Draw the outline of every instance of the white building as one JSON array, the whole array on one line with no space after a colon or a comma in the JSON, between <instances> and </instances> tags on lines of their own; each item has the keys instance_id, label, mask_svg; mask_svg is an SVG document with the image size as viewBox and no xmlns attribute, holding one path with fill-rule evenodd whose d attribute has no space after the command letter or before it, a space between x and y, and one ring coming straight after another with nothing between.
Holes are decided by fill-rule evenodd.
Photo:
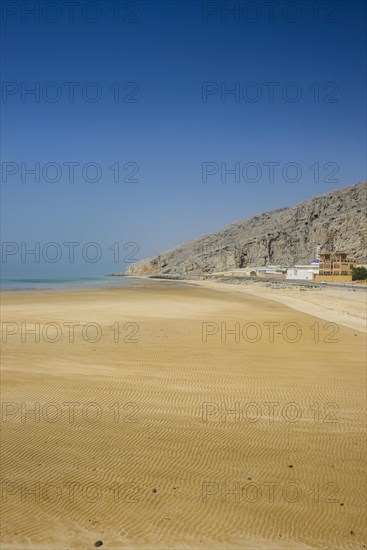
<instances>
[{"instance_id":1,"label":"white building","mask_svg":"<svg viewBox=\"0 0 367 550\"><path fill-rule=\"evenodd\" d=\"M287 273L287 269L281 266L277 265L267 265L269 266L265 266L253 268L252 267L253 271L256 271L256 274L260 276L263 275L263 276L267 275L271 276L272 275L279 275Z\"/></svg>"},{"instance_id":2,"label":"white building","mask_svg":"<svg viewBox=\"0 0 367 550\"><path fill-rule=\"evenodd\" d=\"M313 260L312 264L304 265L295 265L295 267L288 269L286 279L301 280L313 280L315 274L319 273L319 260Z\"/></svg>"},{"instance_id":3,"label":"white building","mask_svg":"<svg viewBox=\"0 0 367 550\"><path fill-rule=\"evenodd\" d=\"M232 269L228 272L233 276L240 275L250 276L253 272L259 277L268 275L270 277L273 275L282 275L287 273L287 268L279 265L266 265L268 266L254 267L256 266L248 267L244 267L236 269Z\"/></svg>"}]
</instances>

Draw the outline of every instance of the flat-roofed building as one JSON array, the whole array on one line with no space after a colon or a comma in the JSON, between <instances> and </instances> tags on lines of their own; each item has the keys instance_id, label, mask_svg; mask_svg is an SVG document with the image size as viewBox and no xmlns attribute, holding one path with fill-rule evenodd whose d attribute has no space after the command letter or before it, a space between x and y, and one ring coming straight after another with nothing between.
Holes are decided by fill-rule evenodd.
<instances>
[{"instance_id":1,"label":"flat-roofed building","mask_svg":"<svg viewBox=\"0 0 367 550\"><path fill-rule=\"evenodd\" d=\"M319 264L318 260L314 260L311 264L305 265L296 265L292 268L288 268L286 278L292 280L313 280L315 275L319 274Z\"/></svg>"},{"instance_id":2,"label":"flat-roofed building","mask_svg":"<svg viewBox=\"0 0 367 550\"><path fill-rule=\"evenodd\" d=\"M333 255L329 253L321 253L320 256L319 271L319 275L328 276L351 276L353 270L356 266L356 262L354 260L347 257L347 253L343 252L337 252Z\"/></svg>"},{"instance_id":3,"label":"flat-roofed building","mask_svg":"<svg viewBox=\"0 0 367 550\"><path fill-rule=\"evenodd\" d=\"M271 265L267 265L269 266L258 267L253 269L256 270L256 274L258 277L269 278L275 278L284 279L286 278L287 268L281 266Z\"/></svg>"}]
</instances>

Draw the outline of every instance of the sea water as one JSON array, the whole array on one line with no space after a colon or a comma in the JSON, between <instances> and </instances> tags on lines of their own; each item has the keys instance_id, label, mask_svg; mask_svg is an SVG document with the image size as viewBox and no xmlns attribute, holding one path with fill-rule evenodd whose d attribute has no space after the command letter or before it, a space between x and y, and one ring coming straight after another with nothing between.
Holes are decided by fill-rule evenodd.
<instances>
[{"instance_id":1,"label":"sea water","mask_svg":"<svg viewBox=\"0 0 367 550\"><path fill-rule=\"evenodd\" d=\"M177 281L170 281L145 279L130 277L97 276L95 277L80 277L58 278L32 278L8 277L0 279L0 289L2 292L23 291L55 291L78 290L89 290L101 288L129 288L133 287L138 288L159 287L184 284Z\"/></svg>"}]
</instances>

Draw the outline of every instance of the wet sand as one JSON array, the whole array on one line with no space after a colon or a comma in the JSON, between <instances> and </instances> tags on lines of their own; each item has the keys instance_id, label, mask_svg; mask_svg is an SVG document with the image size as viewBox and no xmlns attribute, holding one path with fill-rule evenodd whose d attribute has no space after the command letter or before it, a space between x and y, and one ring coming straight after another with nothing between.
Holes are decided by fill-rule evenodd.
<instances>
[{"instance_id":1,"label":"wet sand","mask_svg":"<svg viewBox=\"0 0 367 550\"><path fill-rule=\"evenodd\" d=\"M365 547L365 337L364 332L328 321L249 292L220 291L209 288L171 285L69 292L8 293L2 295L2 450L2 548L92 549L100 539L104 548L202 548L288 548L348 549Z\"/></svg>"}]
</instances>

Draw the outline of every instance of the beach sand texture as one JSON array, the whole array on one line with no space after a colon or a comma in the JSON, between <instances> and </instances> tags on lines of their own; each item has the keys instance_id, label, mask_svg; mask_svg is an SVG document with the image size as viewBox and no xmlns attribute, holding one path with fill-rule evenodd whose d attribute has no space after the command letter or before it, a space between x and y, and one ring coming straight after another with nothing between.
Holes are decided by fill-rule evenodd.
<instances>
[{"instance_id":1,"label":"beach sand texture","mask_svg":"<svg viewBox=\"0 0 367 550\"><path fill-rule=\"evenodd\" d=\"M203 548L282 548L365 549L366 488L365 465L365 334L354 327L327 325L328 321L251 293L221 292L209 288L168 284L151 288L102 289L94 291L11 293L2 295L2 323L15 323L19 331L2 344L2 480L3 486L2 539L3 549L90 549L100 540L105 548ZM40 342L31 335L25 337L20 322L28 328L40 322ZM62 332L59 342L46 341L56 337L55 327L47 323L57 323ZM101 338L93 343L98 329L86 323L98 323ZM70 342L70 323L79 323ZM239 323L238 334L225 334Z\"/></svg>"}]
</instances>

